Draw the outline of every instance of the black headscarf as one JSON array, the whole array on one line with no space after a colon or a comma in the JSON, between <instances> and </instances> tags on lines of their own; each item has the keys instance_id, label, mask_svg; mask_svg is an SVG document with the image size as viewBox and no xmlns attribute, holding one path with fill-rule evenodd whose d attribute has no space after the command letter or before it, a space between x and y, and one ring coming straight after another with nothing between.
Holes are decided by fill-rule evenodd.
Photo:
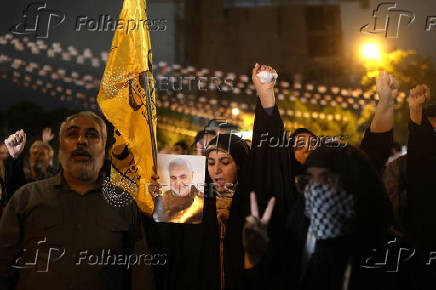
<instances>
[{"instance_id":1,"label":"black headscarf","mask_svg":"<svg viewBox=\"0 0 436 290\"><path fill-rule=\"evenodd\" d=\"M357 215L356 225L357 233L356 237L357 241L363 248L380 243L386 230L388 225L392 222L392 209L386 193L384 185L369 158L364 152L357 148L350 145L339 147L333 144L324 144L316 149L308 158L306 162L306 168L315 167L328 169L335 173L339 174L342 188L349 193L354 195L355 203L355 208Z\"/></svg>"},{"instance_id":2,"label":"black headscarf","mask_svg":"<svg viewBox=\"0 0 436 290\"><path fill-rule=\"evenodd\" d=\"M243 263L243 256L242 239L241 235L245 217L249 215L249 194L247 188L247 182L249 154L250 149L246 142L238 136L233 134L220 134L210 141L206 151L206 156L213 150L219 150L230 154L238 167L237 176L238 185L232 199L232 204L229 217L226 237L224 241L224 268L226 285L226 289L242 289ZM201 255L201 269L202 273L199 284L201 289L219 289L220 282L219 277L220 270L219 265L219 228L216 213L215 195L209 196L205 200L205 206L203 220L203 233ZM207 182L211 182L207 169Z\"/></svg>"},{"instance_id":3,"label":"black headscarf","mask_svg":"<svg viewBox=\"0 0 436 290\"><path fill-rule=\"evenodd\" d=\"M295 148L296 144L295 143L295 139L296 135L302 134L307 133L305 134L310 134L312 137L317 138L317 137L314 133L309 130L305 128L297 128L291 136L290 134L290 139L291 141L289 145L290 145L290 153L292 164L292 174L294 177L299 174L304 173L303 172L305 168L304 164L302 164L295 159Z\"/></svg>"},{"instance_id":4,"label":"black headscarf","mask_svg":"<svg viewBox=\"0 0 436 290\"><path fill-rule=\"evenodd\" d=\"M240 171L245 169L247 165L249 154L250 149L247 143L243 139L238 136L234 134L219 134L210 141L208 146L206 150L206 157L210 151L214 150L218 150L226 152L230 154L236 163L239 169L238 173L238 177L240 177Z\"/></svg>"}]
</instances>

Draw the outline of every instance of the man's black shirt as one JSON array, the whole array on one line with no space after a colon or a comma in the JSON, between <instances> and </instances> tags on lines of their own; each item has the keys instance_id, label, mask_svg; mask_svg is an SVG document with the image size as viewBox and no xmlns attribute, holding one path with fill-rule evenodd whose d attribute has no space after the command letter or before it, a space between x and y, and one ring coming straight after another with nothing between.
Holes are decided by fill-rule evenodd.
<instances>
[{"instance_id":1,"label":"man's black shirt","mask_svg":"<svg viewBox=\"0 0 436 290\"><path fill-rule=\"evenodd\" d=\"M28 184L20 188L11 198L0 221L0 289L19 289L126 289L130 288L130 272L127 268L124 257L135 252L135 244L142 240L137 208L134 202L124 207L114 207L105 201L101 188L93 190L81 195L69 188L62 175L59 174L51 178ZM143 289L149 289L145 284ZM33 260L35 265L31 266Z\"/></svg>"}]
</instances>

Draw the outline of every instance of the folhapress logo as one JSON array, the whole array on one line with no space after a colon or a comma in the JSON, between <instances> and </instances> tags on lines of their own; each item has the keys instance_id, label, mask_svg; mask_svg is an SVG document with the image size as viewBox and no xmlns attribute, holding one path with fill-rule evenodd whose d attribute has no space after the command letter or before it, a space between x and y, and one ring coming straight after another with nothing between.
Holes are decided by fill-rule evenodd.
<instances>
[{"instance_id":1,"label":"folhapress logo","mask_svg":"<svg viewBox=\"0 0 436 290\"><path fill-rule=\"evenodd\" d=\"M366 33L375 34L384 33L386 38L398 38L401 25L402 26L408 26L415 20L415 16L413 12L406 10L397 9L397 4L394 2L385 2L379 4L373 12L373 25L369 23L361 27L360 31Z\"/></svg>"},{"instance_id":2,"label":"folhapress logo","mask_svg":"<svg viewBox=\"0 0 436 290\"><path fill-rule=\"evenodd\" d=\"M18 35L26 35L33 34L37 38L48 38L50 28L60 25L65 19L65 15L62 11L46 9L47 3L34 2L29 4L23 12L23 18L22 22L15 25L10 29L11 33Z\"/></svg>"}]
</instances>

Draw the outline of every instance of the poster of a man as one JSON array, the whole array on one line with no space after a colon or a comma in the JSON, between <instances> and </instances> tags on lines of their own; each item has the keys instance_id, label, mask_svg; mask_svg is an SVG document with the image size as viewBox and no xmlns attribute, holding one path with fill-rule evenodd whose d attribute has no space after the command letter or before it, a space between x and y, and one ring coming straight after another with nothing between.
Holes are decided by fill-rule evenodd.
<instances>
[{"instance_id":1,"label":"poster of a man","mask_svg":"<svg viewBox=\"0 0 436 290\"><path fill-rule=\"evenodd\" d=\"M203 188L205 173L205 158L200 156L174 155L158 154L158 172L161 179L161 185L162 189L159 195L154 198L154 206L153 219L157 222L186 223L201 223L202 219L204 202L203 197Z\"/></svg>"},{"instance_id":2,"label":"poster of a man","mask_svg":"<svg viewBox=\"0 0 436 290\"><path fill-rule=\"evenodd\" d=\"M170 187L169 193L173 193L177 196L182 197L186 197L187 195L191 195L195 194L198 190L192 183L195 174L189 161L183 158L176 158L171 161L169 165Z\"/></svg>"}]
</instances>

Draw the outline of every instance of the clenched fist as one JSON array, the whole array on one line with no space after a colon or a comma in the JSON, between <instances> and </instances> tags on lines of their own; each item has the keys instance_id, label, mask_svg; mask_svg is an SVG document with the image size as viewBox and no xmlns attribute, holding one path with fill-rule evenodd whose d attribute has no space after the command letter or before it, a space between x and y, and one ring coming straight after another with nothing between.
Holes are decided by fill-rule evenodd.
<instances>
[{"instance_id":1,"label":"clenched fist","mask_svg":"<svg viewBox=\"0 0 436 290\"><path fill-rule=\"evenodd\" d=\"M10 155L15 159L19 157L23 150L26 144L26 136L25 132L21 129L15 133L10 135L4 142L8 150Z\"/></svg>"},{"instance_id":2,"label":"clenched fist","mask_svg":"<svg viewBox=\"0 0 436 290\"><path fill-rule=\"evenodd\" d=\"M415 107L422 106L429 100L430 96L430 90L425 84L423 85L419 85L414 88L410 90L409 98L408 99L409 107Z\"/></svg>"},{"instance_id":3,"label":"clenched fist","mask_svg":"<svg viewBox=\"0 0 436 290\"><path fill-rule=\"evenodd\" d=\"M391 75L385 72L382 72L376 82L376 90L379 96L381 102L382 101L386 101L393 102L395 98L398 94L398 87L399 85L397 80Z\"/></svg>"},{"instance_id":4,"label":"clenched fist","mask_svg":"<svg viewBox=\"0 0 436 290\"><path fill-rule=\"evenodd\" d=\"M274 86L277 78L273 78L272 82L263 83L257 75L260 71L267 71L271 73L277 73L272 67L265 65L260 65L256 63L252 70L252 79L263 108L267 108L275 106Z\"/></svg>"},{"instance_id":5,"label":"clenched fist","mask_svg":"<svg viewBox=\"0 0 436 290\"><path fill-rule=\"evenodd\" d=\"M408 100L409 105L410 117L411 121L419 125L421 125L422 121L423 109L423 105L429 100L430 96L430 89L425 85L418 85L418 86L410 90L410 92Z\"/></svg>"}]
</instances>

